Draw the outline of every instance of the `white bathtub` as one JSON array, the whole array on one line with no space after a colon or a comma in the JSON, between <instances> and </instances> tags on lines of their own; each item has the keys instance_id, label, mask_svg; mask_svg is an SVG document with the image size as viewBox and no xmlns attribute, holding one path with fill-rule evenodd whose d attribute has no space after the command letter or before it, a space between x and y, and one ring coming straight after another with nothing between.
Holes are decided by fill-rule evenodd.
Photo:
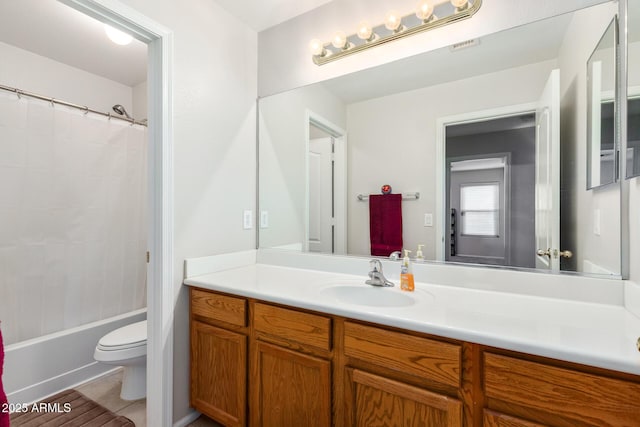
<instances>
[{"instance_id":1,"label":"white bathtub","mask_svg":"<svg viewBox=\"0 0 640 427\"><path fill-rule=\"evenodd\" d=\"M3 379L4 387L10 403L31 403L62 390L69 388L112 370L113 366L96 363L93 358L95 347L99 339L109 332L122 326L146 319L146 308L56 333L10 345L5 348L5 357Z\"/></svg>"}]
</instances>

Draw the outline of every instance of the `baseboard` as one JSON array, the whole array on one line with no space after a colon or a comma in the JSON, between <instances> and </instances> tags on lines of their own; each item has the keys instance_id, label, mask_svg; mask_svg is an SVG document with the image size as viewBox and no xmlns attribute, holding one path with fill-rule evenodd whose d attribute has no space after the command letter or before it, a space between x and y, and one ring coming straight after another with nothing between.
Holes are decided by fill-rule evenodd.
<instances>
[{"instance_id":1,"label":"baseboard","mask_svg":"<svg viewBox=\"0 0 640 427\"><path fill-rule=\"evenodd\" d=\"M186 416L179 420L175 422L174 421L173 427L185 427L197 419L201 414L198 412L192 409Z\"/></svg>"},{"instance_id":2,"label":"baseboard","mask_svg":"<svg viewBox=\"0 0 640 427\"><path fill-rule=\"evenodd\" d=\"M95 378L104 375L113 370L113 366L98 363L94 362L76 369L7 394L8 401L12 403L29 404L40 400L44 398L87 381L87 378Z\"/></svg>"}]
</instances>

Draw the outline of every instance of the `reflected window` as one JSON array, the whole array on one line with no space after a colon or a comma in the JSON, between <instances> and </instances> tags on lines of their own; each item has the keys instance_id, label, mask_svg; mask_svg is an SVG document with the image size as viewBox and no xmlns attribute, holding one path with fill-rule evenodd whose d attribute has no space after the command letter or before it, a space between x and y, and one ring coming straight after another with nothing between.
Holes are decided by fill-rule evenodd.
<instances>
[{"instance_id":1,"label":"reflected window","mask_svg":"<svg viewBox=\"0 0 640 427\"><path fill-rule=\"evenodd\" d=\"M464 185L460 187L461 225L463 235L478 236L484 236L499 237L499 231L500 200L499 189L499 183L485 183L476 185Z\"/></svg>"}]
</instances>

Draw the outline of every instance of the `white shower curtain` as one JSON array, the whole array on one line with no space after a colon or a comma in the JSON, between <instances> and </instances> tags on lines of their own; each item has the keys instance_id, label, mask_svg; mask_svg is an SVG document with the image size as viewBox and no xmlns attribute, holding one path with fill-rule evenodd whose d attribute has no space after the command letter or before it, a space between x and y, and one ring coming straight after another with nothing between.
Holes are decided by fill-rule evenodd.
<instances>
[{"instance_id":1,"label":"white shower curtain","mask_svg":"<svg viewBox=\"0 0 640 427\"><path fill-rule=\"evenodd\" d=\"M135 310L146 305L147 159L147 133L144 127L62 106L26 97L19 98L13 93L0 91L0 320L6 345Z\"/></svg>"}]
</instances>

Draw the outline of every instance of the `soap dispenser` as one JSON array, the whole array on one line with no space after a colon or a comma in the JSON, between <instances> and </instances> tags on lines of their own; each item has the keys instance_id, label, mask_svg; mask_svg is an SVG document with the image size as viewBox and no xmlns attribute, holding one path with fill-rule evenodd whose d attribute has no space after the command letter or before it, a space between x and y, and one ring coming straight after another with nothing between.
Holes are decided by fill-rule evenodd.
<instances>
[{"instance_id":1,"label":"soap dispenser","mask_svg":"<svg viewBox=\"0 0 640 427\"><path fill-rule=\"evenodd\" d=\"M412 273L410 260L409 256L410 250L404 250L405 254L402 263L401 267L400 282L400 289L406 291L414 291L414 278Z\"/></svg>"},{"instance_id":2,"label":"soap dispenser","mask_svg":"<svg viewBox=\"0 0 640 427\"><path fill-rule=\"evenodd\" d=\"M418 248L416 252L416 261L419 262L423 262L424 260L422 249L425 245L424 244L420 244L419 246L418 244Z\"/></svg>"}]
</instances>

